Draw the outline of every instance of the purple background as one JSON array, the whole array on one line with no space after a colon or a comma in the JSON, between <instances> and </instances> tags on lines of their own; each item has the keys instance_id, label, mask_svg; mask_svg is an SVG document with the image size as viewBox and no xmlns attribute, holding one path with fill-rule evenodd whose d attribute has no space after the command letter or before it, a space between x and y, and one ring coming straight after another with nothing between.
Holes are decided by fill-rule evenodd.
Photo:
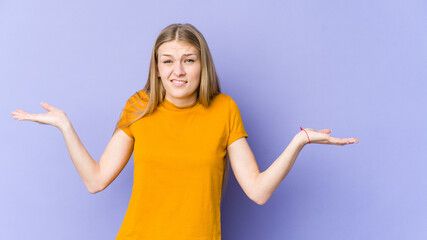
<instances>
[{"instance_id":1,"label":"purple background","mask_svg":"<svg viewBox=\"0 0 427 240\"><path fill-rule=\"evenodd\" d=\"M301 126L318 129L329 128L335 137L357 137L360 144L340 146L314 144L305 146L291 171L266 204L260 207L245 196L231 171L222 210L222 237L229 240L282 239L427 239L426 121L427 31L427 3L423 1L242 1L16 1L0 1L0 48L1 110L0 239L114 239L122 223L131 193L133 172L133 158L114 182L104 191L94 195L88 193L71 160L60 131L54 127L27 121L14 120L10 112L18 108L33 113L46 112L38 103L44 101L65 111L92 157L98 161L111 137L112 131L127 98L146 84L150 54L156 37L163 28L172 23L191 23L203 33L212 52L223 92L231 96L239 106L248 135L248 140L261 170L267 169L285 148Z\"/></svg>"}]
</instances>

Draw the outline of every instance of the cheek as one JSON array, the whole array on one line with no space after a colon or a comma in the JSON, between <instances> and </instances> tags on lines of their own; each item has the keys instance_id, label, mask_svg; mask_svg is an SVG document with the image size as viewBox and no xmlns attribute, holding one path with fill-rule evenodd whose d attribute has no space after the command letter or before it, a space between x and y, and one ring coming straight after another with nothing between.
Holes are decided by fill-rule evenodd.
<instances>
[{"instance_id":1,"label":"cheek","mask_svg":"<svg viewBox=\"0 0 427 240\"><path fill-rule=\"evenodd\" d=\"M161 76L167 76L169 75L171 71L170 68L166 67L168 66L163 66L159 65L158 68L158 75Z\"/></svg>"},{"instance_id":2,"label":"cheek","mask_svg":"<svg viewBox=\"0 0 427 240\"><path fill-rule=\"evenodd\" d=\"M199 81L200 80L201 72L201 68L200 67L196 67L193 71L193 75L195 79L196 77Z\"/></svg>"},{"instance_id":3,"label":"cheek","mask_svg":"<svg viewBox=\"0 0 427 240\"><path fill-rule=\"evenodd\" d=\"M164 75L164 69L162 67L158 67L158 76L161 77Z\"/></svg>"}]
</instances>

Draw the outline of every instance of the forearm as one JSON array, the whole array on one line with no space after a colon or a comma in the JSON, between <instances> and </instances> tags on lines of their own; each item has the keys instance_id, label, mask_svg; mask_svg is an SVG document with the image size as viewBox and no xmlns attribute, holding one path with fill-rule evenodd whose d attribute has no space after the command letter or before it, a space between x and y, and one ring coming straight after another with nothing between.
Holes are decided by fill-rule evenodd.
<instances>
[{"instance_id":1,"label":"forearm","mask_svg":"<svg viewBox=\"0 0 427 240\"><path fill-rule=\"evenodd\" d=\"M282 153L273 163L270 167L263 172L258 175L255 186L256 192L256 198L258 199L258 203L262 205L268 200L279 185L287 175L291 169L296 159L300 152L307 142L306 140L306 136L302 134L304 132L300 132L294 137L290 143Z\"/></svg>"},{"instance_id":2,"label":"forearm","mask_svg":"<svg viewBox=\"0 0 427 240\"><path fill-rule=\"evenodd\" d=\"M75 166L85 185L89 192L93 193L97 192L100 187L96 177L99 175L99 166L97 162L93 160L82 143L71 123L69 122L65 123L59 128L63 134L66 145L71 158Z\"/></svg>"}]
</instances>

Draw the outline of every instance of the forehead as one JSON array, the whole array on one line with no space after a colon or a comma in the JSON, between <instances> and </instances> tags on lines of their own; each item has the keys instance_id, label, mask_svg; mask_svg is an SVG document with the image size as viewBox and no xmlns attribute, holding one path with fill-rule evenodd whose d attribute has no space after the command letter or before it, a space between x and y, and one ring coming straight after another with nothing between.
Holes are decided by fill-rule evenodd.
<instances>
[{"instance_id":1,"label":"forehead","mask_svg":"<svg viewBox=\"0 0 427 240\"><path fill-rule=\"evenodd\" d=\"M163 55L177 55L190 54L194 54L198 55L198 50L191 44L187 42L174 40L175 41L170 41L162 44L158 49L157 53L160 58Z\"/></svg>"}]
</instances>

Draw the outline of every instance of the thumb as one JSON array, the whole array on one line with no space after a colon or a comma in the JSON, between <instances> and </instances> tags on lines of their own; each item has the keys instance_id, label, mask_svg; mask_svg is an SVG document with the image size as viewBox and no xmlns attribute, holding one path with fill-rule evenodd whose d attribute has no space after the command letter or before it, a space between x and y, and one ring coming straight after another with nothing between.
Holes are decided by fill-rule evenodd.
<instances>
[{"instance_id":1,"label":"thumb","mask_svg":"<svg viewBox=\"0 0 427 240\"><path fill-rule=\"evenodd\" d=\"M44 102L42 102L40 103L43 108L49 111L51 111L55 108L50 105Z\"/></svg>"},{"instance_id":2,"label":"thumb","mask_svg":"<svg viewBox=\"0 0 427 240\"><path fill-rule=\"evenodd\" d=\"M329 129L324 129L320 130L320 131L326 134L330 134L331 132L331 130Z\"/></svg>"}]
</instances>

